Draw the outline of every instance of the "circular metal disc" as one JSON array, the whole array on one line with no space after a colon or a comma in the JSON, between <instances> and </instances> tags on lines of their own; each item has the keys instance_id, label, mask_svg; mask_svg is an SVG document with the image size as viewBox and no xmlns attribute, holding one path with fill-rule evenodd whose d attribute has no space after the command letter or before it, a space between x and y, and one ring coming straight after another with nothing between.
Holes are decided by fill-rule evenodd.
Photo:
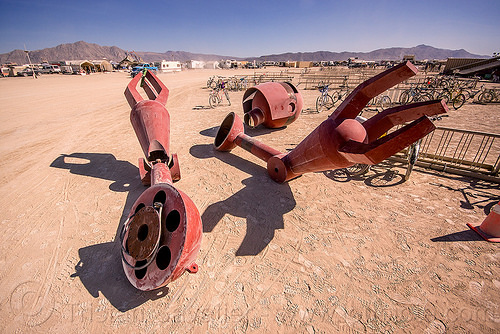
<instances>
[{"instance_id":1,"label":"circular metal disc","mask_svg":"<svg viewBox=\"0 0 500 334\"><path fill-rule=\"evenodd\" d=\"M158 244L160 236L160 218L158 212L150 205L139 210L132 219L129 226L129 231L126 246L127 244L128 253L137 261L141 261L147 259L152 256L156 246Z\"/></svg>"}]
</instances>

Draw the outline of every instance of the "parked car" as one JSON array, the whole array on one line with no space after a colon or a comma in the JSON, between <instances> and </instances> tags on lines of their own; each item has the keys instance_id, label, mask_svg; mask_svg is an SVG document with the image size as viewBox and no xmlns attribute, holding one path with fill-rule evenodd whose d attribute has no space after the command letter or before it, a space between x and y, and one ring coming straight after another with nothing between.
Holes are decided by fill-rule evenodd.
<instances>
[{"instance_id":1,"label":"parked car","mask_svg":"<svg viewBox=\"0 0 500 334\"><path fill-rule=\"evenodd\" d=\"M29 76L33 76L33 69L30 67L26 67L26 68L18 72L17 73L18 76L22 76L26 77ZM35 68L34 69L35 75L41 75L41 73L39 69Z\"/></svg>"},{"instance_id":2,"label":"parked car","mask_svg":"<svg viewBox=\"0 0 500 334\"><path fill-rule=\"evenodd\" d=\"M70 65L63 65L59 67L61 68L61 73L66 74L73 74L74 71L72 66Z\"/></svg>"},{"instance_id":3,"label":"parked car","mask_svg":"<svg viewBox=\"0 0 500 334\"><path fill-rule=\"evenodd\" d=\"M144 63L136 66L132 68L131 75L133 77L145 69L151 70L154 73L156 73L158 69L157 67L153 66L149 65L151 64Z\"/></svg>"},{"instance_id":4,"label":"parked car","mask_svg":"<svg viewBox=\"0 0 500 334\"><path fill-rule=\"evenodd\" d=\"M61 70L59 66L57 65L55 65L43 64L41 69L41 73L50 74L57 73L57 74L61 73Z\"/></svg>"}]
</instances>

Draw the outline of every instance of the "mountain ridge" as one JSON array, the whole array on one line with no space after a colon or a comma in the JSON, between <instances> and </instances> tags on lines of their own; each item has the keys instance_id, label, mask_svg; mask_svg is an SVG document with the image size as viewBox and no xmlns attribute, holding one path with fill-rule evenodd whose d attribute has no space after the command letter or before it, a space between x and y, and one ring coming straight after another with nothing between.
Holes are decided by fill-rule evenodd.
<instances>
[{"instance_id":1,"label":"mountain ridge","mask_svg":"<svg viewBox=\"0 0 500 334\"><path fill-rule=\"evenodd\" d=\"M304 52L290 52L278 54L265 55L257 57L236 57L211 54L192 53L185 51L169 51L163 52L133 51L146 62L165 60L177 60L183 62L190 60L213 61L224 59L267 61L341 61L353 57L357 57L364 60L400 60L406 55L415 55L415 60L457 58L489 58L489 56L473 54L463 49L456 50L442 49L423 44L408 48L398 47L384 48L366 52L356 52L346 51L338 52L326 51ZM32 63L52 62L66 60L89 60L106 59L118 62L126 57L128 52L116 46L103 46L83 41L61 44L54 47L31 51L29 53ZM24 64L28 62L25 51L17 49L7 53L0 54L0 64L10 63Z\"/></svg>"}]
</instances>

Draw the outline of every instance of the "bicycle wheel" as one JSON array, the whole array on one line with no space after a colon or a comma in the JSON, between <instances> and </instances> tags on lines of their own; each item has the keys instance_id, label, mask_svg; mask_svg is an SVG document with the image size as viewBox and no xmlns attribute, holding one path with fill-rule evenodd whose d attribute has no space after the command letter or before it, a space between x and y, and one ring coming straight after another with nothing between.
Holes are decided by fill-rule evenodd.
<instances>
[{"instance_id":1,"label":"bicycle wheel","mask_svg":"<svg viewBox=\"0 0 500 334\"><path fill-rule=\"evenodd\" d=\"M420 102L424 101L428 101L432 100L432 95L428 93L423 93L418 96L418 100L416 101Z\"/></svg>"},{"instance_id":2,"label":"bicycle wheel","mask_svg":"<svg viewBox=\"0 0 500 334\"><path fill-rule=\"evenodd\" d=\"M443 88L447 88L451 85L450 84L447 79L444 79L444 78L440 80L439 83L439 87Z\"/></svg>"},{"instance_id":3,"label":"bicycle wheel","mask_svg":"<svg viewBox=\"0 0 500 334\"><path fill-rule=\"evenodd\" d=\"M333 91L335 92L332 92L331 96L332 98L333 104L337 104L335 103L340 99L340 95L337 91Z\"/></svg>"},{"instance_id":4,"label":"bicycle wheel","mask_svg":"<svg viewBox=\"0 0 500 334\"><path fill-rule=\"evenodd\" d=\"M353 176L357 176L362 175L366 173L370 170L371 166L366 164L355 164L351 166L344 168L344 169L348 175Z\"/></svg>"},{"instance_id":5,"label":"bicycle wheel","mask_svg":"<svg viewBox=\"0 0 500 334\"><path fill-rule=\"evenodd\" d=\"M453 106L455 110L458 110L464 104L466 99L464 95L462 94L458 94L453 100Z\"/></svg>"},{"instance_id":6,"label":"bicycle wheel","mask_svg":"<svg viewBox=\"0 0 500 334\"><path fill-rule=\"evenodd\" d=\"M246 79L245 79L241 81L240 86L240 90L245 90L247 89L248 83Z\"/></svg>"},{"instance_id":7,"label":"bicycle wheel","mask_svg":"<svg viewBox=\"0 0 500 334\"><path fill-rule=\"evenodd\" d=\"M214 108L218 105L218 101L217 94L211 94L209 97L209 104L211 108Z\"/></svg>"},{"instance_id":8,"label":"bicycle wheel","mask_svg":"<svg viewBox=\"0 0 500 334\"><path fill-rule=\"evenodd\" d=\"M318 112L318 113L324 110L324 99L323 95L322 95L318 97L316 101L316 112Z\"/></svg>"},{"instance_id":9,"label":"bicycle wheel","mask_svg":"<svg viewBox=\"0 0 500 334\"><path fill-rule=\"evenodd\" d=\"M334 102L332 96L331 96L327 94L325 97L325 106L327 109L328 110L332 108L334 104Z\"/></svg>"},{"instance_id":10,"label":"bicycle wheel","mask_svg":"<svg viewBox=\"0 0 500 334\"><path fill-rule=\"evenodd\" d=\"M418 158L421 140L419 140L414 143L408 148L408 164L406 172L404 177L404 181L407 181L409 178L415 164Z\"/></svg>"},{"instance_id":11,"label":"bicycle wheel","mask_svg":"<svg viewBox=\"0 0 500 334\"><path fill-rule=\"evenodd\" d=\"M466 101L474 97L472 91L465 89L462 92L462 93L465 97Z\"/></svg>"},{"instance_id":12,"label":"bicycle wheel","mask_svg":"<svg viewBox=\"0 0 500 334\"><path fill-rule=\"evenodd\" d=\"M442 93L437 96L438 101L439 100L444 100L446 104L448 104L450 99L450 96L449 95L445 93Z\"/></svg>"},{"instance_id":13,"label":"bicycle wheel","mask_svg":"<svg viewBox=\"0 0 500 334\"><path fill-rule=\"evenodd\" d=\"M381 109L384 110L390 107L392 103L392 102L389 96L386 95L381 97L380 102Z\"/></svg>"},{"instance_id":14,"label":"bicycle wheel","mask_svg":"<svg viewBox=\"0 0 500 334\"><path fill-rule=\"evenodd\" d=\"M342 103L350 94L351 90L347 89L344 93L340 95L339 100L342 100Z\"/></svg>"},{"instance_id":15,"label":"bicycle wheel","mask_svg":"<svg viewBox=\"0 0 500 334\"><path fill-rule=\"evenodd\" d=\"M482 102L485 103L491 103L493 101L493 97L494 97L491 91L490 91L487 90L482 93Z\"/></svg>"},{"instance_id":16,"label":"bicycle wheel","mask_svg":"<svg viewBox=\"0 0 500 334\"><path fill-rule=\"evenodd\" d=\"M399 98L399 103L403 105L405 105L409 103L410 101L410 92L406 90L402 92Z\"/></svg>"},{"instance_id":17,"label":"bicycle wheel","mask_svg":"<svg viewBox=\"0 0 500 334\"><path fill-rule=\"evenodd\" d=\"M233 91L237 91L239 90L238 85L238 81L240 81L236 78L232 78L230 84L230 90Z\"/></svg>"},{"instance_id":18,"label":"bicycle wheel","mask_svg":"<svg viewBox=\"0 0 500 334\"><path fill-rule=\"evenodd\" d=\"M316 101L316 110L318 113L323 111L328 110L333 107L333 101L330 95L322 95L318 97Z\"/></svg>"}]
</instances>

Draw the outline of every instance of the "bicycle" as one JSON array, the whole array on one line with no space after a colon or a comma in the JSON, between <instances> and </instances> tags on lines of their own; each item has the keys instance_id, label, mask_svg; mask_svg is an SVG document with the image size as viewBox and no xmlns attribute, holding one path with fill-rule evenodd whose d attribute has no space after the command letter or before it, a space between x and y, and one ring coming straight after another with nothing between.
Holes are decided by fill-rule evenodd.
<instances>
[{"instance_id":1,"label":"bicycle","mask_svg":"<svg viewBox=\"0 0 500 334\"><path fill-rule=\"evenodd\" d=\"M418 159L420 149L420 145L422 140L420 139L415 142L408 147L407 155L407 159L408 163L407 168L403 180L406 181L408 180L415 164ZM371 165L358 163L344 169L348 175L353 176L358 176L362 175L366 173L371 169Z\"/></svg>"},{"instance_id":2,"label":"bicycle","mask_svg":"<svg viewBox=\"0 0 500 334\"><path fill-rule=\"evenodd\" d=\"M219 78L219 81L216 86L211 92L209 96L209 104L211 108L214 108L218 106L222 101L223 97L221 96L223 92L228 102L229 106L231 105L230 99L226 87L225 89L225 84L223 80Z\"/></svg>"},{"instance_id":3,"label":"bicycle","mask_svg":"<svg viewBox=\"0 0 500 334\"><path fill-rule=\"evenodd\" d=\"M332 108L334 104L334 101L331 95L328 94L329 85L327 83L326 85L322 85L318 86L318 88L321 93L321 95L317 98L316 103L316 110L318 113L324 111L324 110L328 110Z\"/></svg>"},{"instance_id":4,"label":"bicycle","mask_svg":"<svg viewBox=\"0 0 500 334\"><path fill-rule=\"evenodd\" d=\"M495 89L484 89L484 91L478 96L478 100L482 103L491 103L499 100L500 98L500 96Z\"/></svg>"},{"instance_id":5,"label":"bicycle","mask_svg":"<svg viewBox=\"0 0 500 334\"><path fill-rule=\"evenodd\" d=\"M358 163L348 167L344 168L345 172L350 176L352 177L354 176L358 176L362 175L366 173L371 169L371 165L370 165Z\"/></svg>"},{"instance_id":6,"label":"bicycle","mask_svg":"<svg viewBox=\"0 0 500 334\"><path fill-rule=\"evenodd\" d=\"M359 176L365 174L371 169L371 165L359 163L354 164L354 165L344 168L344 170L348 175L352 177L355 176ZM364 117L363 117L362 112L355 118L358 122L362 123L368 119Z\"/></svg>"},{"instance_id":7,"label":"bicycle","mask_svg":"<svg viewBox=\"0 0 500 334\"><path fill-rule=\"evenodd\" d=\"M343 101L344 99L351 91L348 84L348 77L344 76L343 82L336 91L335 90L332 94L333 103L335 104L339 101Z\"/></svg>"},{"instance_id":8,"label":"bicycle","mask_svg":"<svg viewBox=\"0 0 500 334\"><path fill-rule=\"evenodd\" d=\"M485 100L484 93L486 90L483 83L478 90L466 89L463 90L462 93L465 97L467 101L470 100L474 101L474 99L477 95L477 100L476 98L477 103L485 104L483 103L485 103L484 100Z\"/></svg>"},{"instance_id":9,"label":"bicycle","mask_svg":"<svg viewBox=\"0 0 500 334\"><path fill-rule=\"evenodd\" d=\"M378 111L379 107L382 111L388 108L392 105L392 102L389 96L385 95L380 95L378 96L373 98L369 101L367 105L368 109Z\"/></svg>"},{"instance_id":10,"label":"bicycle","mask_svg":"<svg viewBox=\"0 0 500 334\"><path fill-rule=\"evenodd\" d=\"M409 146L407 154L407 159L408 163L406 172L404 177L404 181L407 181L409 178L415 164L418 159L420 148L420 146L422 139L420 139L416 141L416 142Z\"/></svg>"},{"instance_id":11,"label":"bicycle","mask_svg":"<svg viewBox=\"0 0 500 334\"><path fill-rule=\"evenodd\" d=\"M238 90L246 90L248 86L247 78L245 75L243 78L242 76L239 80L238 86Z\"/></svg>"},{"instance_id":12,"label":"bicycle","mask_svg":"<svg viewBox=\"0 0 500 334\"><path fill-rule=\"evenodd\" d=\"M239 79L238 79L234 76L227 79L227 89L231 91L238 91L239 89Z\"/></svg>"},{"instance_id":13,"label":"bicycle","mask_svg":"<svg viewBox=\"0 0 500 334\"><path fill-rule=\"evenodd\" d=\"M418 159L419 154L420 150L420 145L423 139L419 139L408 147L406 154L406 158L408 163L406 171L403 180L404 182L408 180ZM344 168L345 172L352 177L353 176L358 176L362 175L366 173L371 169L371 165L357 163L349 167ZM439 116L434 116L429 118L433 121L438 121L442 119L442 117L448 117L448 115L441 115ZM355 118L362 123L366 118L359 116Z\"/></svg>"},{"instance_id":14,"label":"bicycle","mask_svg":"<svg viewBox=\"0 0 500 334\"><path fill-rule=\"evenodd\" d=\"M406 172L403 178L405 182L406 181L410 178L410 175L418 159L420 151L420 144L422 143L422 139L419 139L408 147L407 156L408 165L407 166ZM429 118L433 121L438 121L442 119L442 117L448 117L448 115L437 115L439 116L434 116Z\"/></svg>"},{"instance_id":15,"label":"bicycle","mask_svg":"<svg viewBox=\"0 0 500 334\"><path fill-rule=\"evenodd\" d=\"M445 100L446 105L447 104L451 103L454 109L457 110L465 103L466 99L465 95L463 94L462 93L462 89L456 90L452 90L445 88L437 97L437 99L441 100Z\"/></svg>"},{"instance_id":16,"label":"bicycle","mask_svg":"<svg viewBox=\"0 0 500 334\"><path fill-rule=\"evenodd\" d=\"M219 80L220 80L220 77L216 75L214 75L210 77L209 78L207 81L207 88L211 89L215 89Z\"/></svg>"},{"instance_id":17,"label":"bicycle","mask_svg":"<svg viewBox=\"0 0 500 334\"><path fill-rule=\"evenodd\" d=\"M401 105L405 105L414 102L429 101L433 99L432 95L427 92L427 89L416 86L414 88L413 83L408 90L403 91L399 97L399 102Z\"/></svg>"}]
</instances>

